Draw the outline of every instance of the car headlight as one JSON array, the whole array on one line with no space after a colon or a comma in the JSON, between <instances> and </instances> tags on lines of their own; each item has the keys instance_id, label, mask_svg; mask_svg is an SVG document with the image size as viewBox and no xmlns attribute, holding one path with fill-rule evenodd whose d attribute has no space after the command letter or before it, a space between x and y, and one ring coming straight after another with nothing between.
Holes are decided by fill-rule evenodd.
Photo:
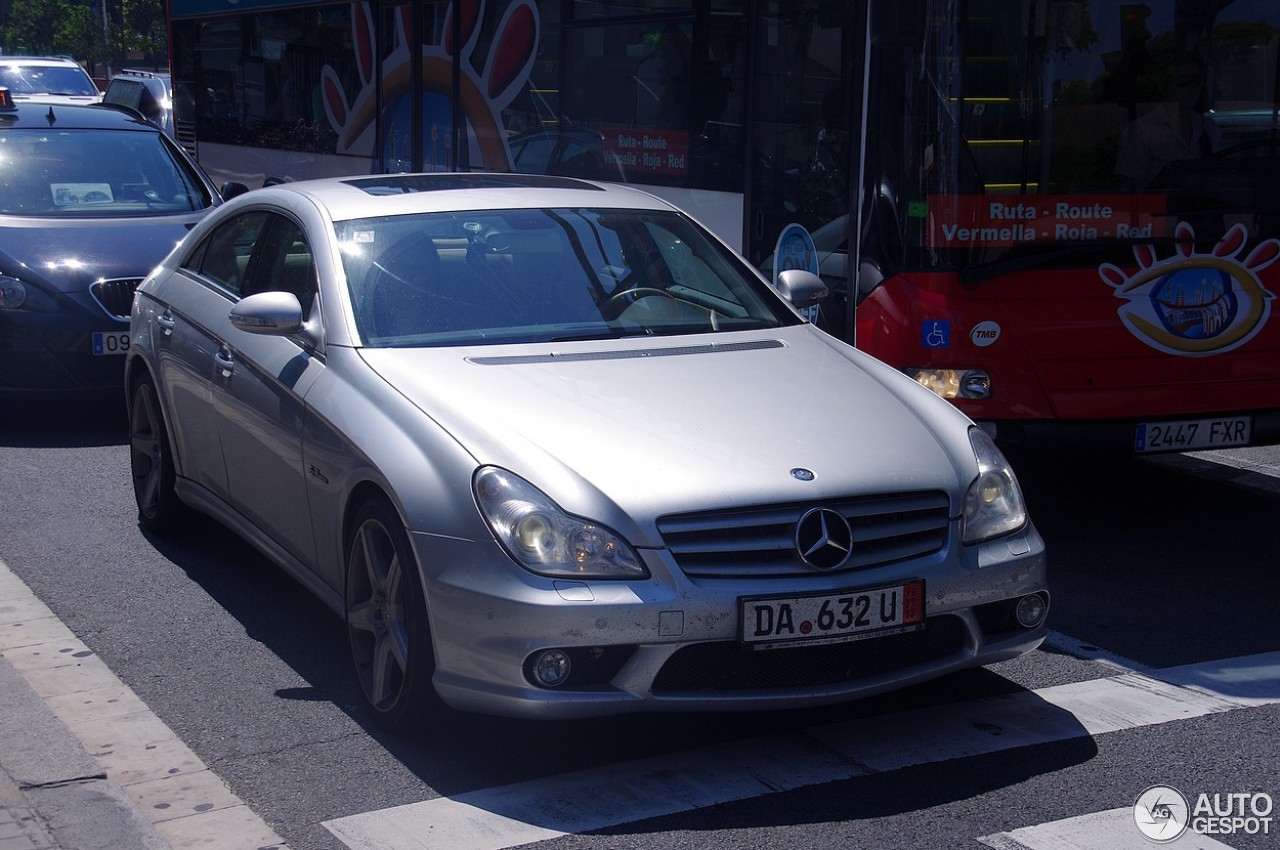
<instances>
[{"instance_id":1,"label":"car headlight","mask_svg":"<svg viewBox=\"0 0 1280 850\"><path fill-rule=\"evenodd\" d=\"M49 312L56 309L56 302L41 290L10 275L0 274L0 310L16 310Z\"/></svg>"},{"instance_id":2,"label":"car headlight","mask_svg":"<svg viewBox=\"0 0 1280 850\"><path fill-rule=\"evenodd\" d=\"M975 543L1016 530L1027 522L1027 512L1020 487L1010 465L988 435L978 427L969 429L970 440L978 465L978 475L968 488L965 501L962 524L962 540L966 543Z\"/></svg>"},{"instance_id":3,"label":"car headlight","mask_svg":"<svg viewBox=\"0 0 1280 850\"><path fill-rule=\"evenodd\" d=\"M558 577L610 579L645 579L649 574L630 545L612 531L599 524L564 512L548 497L532 485L510 472L492 467L483 467L474 475L473 486L477 503L484 518L500 543L522 567L537 574Z\"/></svg>"}]
</instances>

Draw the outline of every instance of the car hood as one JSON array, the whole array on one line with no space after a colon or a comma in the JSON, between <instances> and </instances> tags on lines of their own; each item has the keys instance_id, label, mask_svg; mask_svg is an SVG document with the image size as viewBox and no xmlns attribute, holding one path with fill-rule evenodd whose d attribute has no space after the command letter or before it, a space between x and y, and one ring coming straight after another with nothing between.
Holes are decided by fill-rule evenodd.
<instances>
[{"instance_id":1,"label":"car hood","mask_svg":"<svg viewBox=\"0 0 1280 850\"><path fill-rule=\"evenodd\" d=\"M204 213L198 212L177 216L161 216L120 219L87 218L70 221L62 219L0 217L0 271L43 282L55 289L68 292L83 291L93 281L104 278L142 278L162 261Z\"/></svg>"},{"instance_id":2,"label":"car hood","mask_svg":"<svg viewBox=\"0 0 1280 850\"><path fill-rule=\"evenodd\" d=\"M834 497L872 492L945 490L955 506L976 469L967 435L968 421L950 405L887 366L806 325L773 332L566 345L453 349L364 349L365 361L463 445L481 463L507 467L545 490L568 511L602 510L596 499L602 496L631 518L734 505Z\"/></svg>"}]
</instances>

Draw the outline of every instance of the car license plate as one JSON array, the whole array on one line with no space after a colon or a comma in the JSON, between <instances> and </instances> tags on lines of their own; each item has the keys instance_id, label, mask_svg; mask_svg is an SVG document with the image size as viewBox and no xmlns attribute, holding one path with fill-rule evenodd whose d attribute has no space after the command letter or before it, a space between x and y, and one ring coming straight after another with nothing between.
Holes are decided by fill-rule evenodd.
<instances>
[{"instance_id":1,"label":"car license plate","mask_svg":"<svg viewBox=\"0 0 1280 850\"><path fill-rule=\"evenodd\" d=\"M1244 416L1208 419L1145 423L1137 425L1135 435L1135 448L1136 452L1185 451L1199 449L1232 447L1248 445L1251 438L1251 417Z\"/></svg>"},{"instance_id":2,"label":"car license plate","mask_svg":"<svg viewBox=\"0 0 1280 850\"><path fill-rule=\"evenodd\" d=\"M755 649L769 649L802 644L829 644L922 629L924 618L924 593L922 580L905 583L867 589L858 589L828 594L781 597L752 597L740 599L740 641Z\"/></svg>"},{"instance_id":3,"label":"car license plate","mask_svg":"<svg viewBox=\"0 0 1280 850\"><path fill-rule=\"evenodd\" d=\"M94 355L121 355L127 353L130 342L129 331L119 331L117 332L97 332L92 334L92 350Z\"/></svg>"}]
</instances>

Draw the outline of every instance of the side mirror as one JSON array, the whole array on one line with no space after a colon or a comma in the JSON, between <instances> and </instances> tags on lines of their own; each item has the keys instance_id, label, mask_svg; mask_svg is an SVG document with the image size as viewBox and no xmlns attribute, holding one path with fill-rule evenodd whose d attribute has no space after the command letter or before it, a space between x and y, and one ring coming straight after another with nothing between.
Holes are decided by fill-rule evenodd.
<instances>
[{"instance_id":1,"label":"side mirror","mask_svg":"<svg viewBox=\"0 0 1280 850\"><path fill-rule=\"evenodd\" d=\"M829 291L827 285L815 274L801 269L788 269L779 273L776 287L780 294L798 309L812 306L827 298Z\"/></svg>"},{"instance_id":2,"label":"side mirror","mask_svg":"<svg viewBox=\"0 0 1280 850\"><path fill-rule=\"evenodd\" d=\"M288 336L302 331L304 322L301 305L296 295L290 292L268 291L247 296L233 306L229 315L230 323L238 329L248 333L270 336Z\"/></svg>"},{"instance_id":3,"label":"side mirror","mask_svg":"<svg viewBox=\"0 0 1280 850\"><path fill-rule=\"evenodd\" d=\"M247 185L234 181L225 181L220 188L220 193L224 200L229 200L249 191Z\"/></svg>"}]
</instances>

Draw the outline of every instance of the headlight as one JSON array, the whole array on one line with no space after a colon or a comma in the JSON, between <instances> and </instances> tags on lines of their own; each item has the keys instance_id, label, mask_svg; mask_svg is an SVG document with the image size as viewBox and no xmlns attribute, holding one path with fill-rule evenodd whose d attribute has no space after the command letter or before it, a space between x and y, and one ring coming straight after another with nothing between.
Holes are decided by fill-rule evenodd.
<instances>
[{"instance_id":1,"label":"headlight","mask_svg":"<svg viewBox=\"0 0 1280 850\"><path fill-rule=\"evenodd\" d=\"M580 578L630 579L646 578L649 574L630 545L609 529L585 519L566 514L548 497L532 485L510 472L492 467L484 467L476 473L473 483L477 503L484 518L500 543L521 566L539 575Z\"/></svg>"},{"instance_id":2,"label":"headlight","mask_svg":"<svg viewBox=\"0 0 1280 850\"><path fill-rule=\"evenodd\" d=\"M50 312L57 309L54 300L39 289L13 276L0 274L0 310L17 310Z\"/></svg>"},{"instance_id":3,"label":"headlight","mask_svg":"<svg viewBox=\"0 0 1280 850\"><path fill-rule=\"evenodd\" d=\"M1016 530L1026 523L1027 515L1021 490L1009 464L989 436L979 428L974 427L969 430L970 441L978 464L978 476L971 484L966 495L963 517L962 540L966 543L975 543Z\"/></svg>"},{"instance_id":4,"label":"headlight","mask_svg":"<svg viewBox=\"0 0 1280 850\"><path fill-rule=\"evenodd\" d=\"M942 368L930 369L908 368L903 371L915 381L945 399L973 399L986 398L991 395L992 383L989 373L982 369L950 369Z\"/></svg>"}]
</instances>

